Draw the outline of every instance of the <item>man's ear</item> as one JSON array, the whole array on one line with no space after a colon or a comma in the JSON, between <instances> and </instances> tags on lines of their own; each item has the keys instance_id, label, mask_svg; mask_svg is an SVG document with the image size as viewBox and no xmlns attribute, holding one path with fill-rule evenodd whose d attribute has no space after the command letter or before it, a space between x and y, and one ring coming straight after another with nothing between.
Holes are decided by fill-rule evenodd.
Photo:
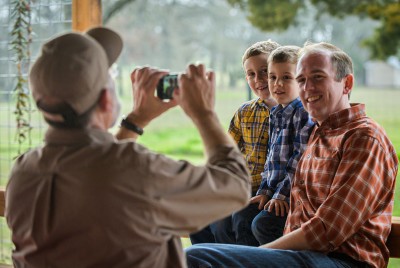
<instances>
[{"instance_id":1,"label":"man's ear","mask_svg":"<svg viewBox=\"0 0 400 268\"><path fill-rule=\"evenodd\" d=\"M345 80L344 83L344 89L343 93L348 94L350 94L353 87L354 82L354 78L353 74L349 74L343 79Z\"/></svg>"}]
</instances>

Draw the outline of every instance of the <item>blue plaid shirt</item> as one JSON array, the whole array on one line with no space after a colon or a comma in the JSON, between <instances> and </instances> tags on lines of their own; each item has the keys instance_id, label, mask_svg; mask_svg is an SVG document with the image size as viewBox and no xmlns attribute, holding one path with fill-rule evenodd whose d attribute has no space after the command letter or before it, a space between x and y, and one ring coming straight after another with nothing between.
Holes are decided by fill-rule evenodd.
<instances>
[{"instance_id":1,"label":"blue plaid shirt","mask_svg":"<svg viewBox=\"0 0 400 268\"><path fill-rule=\"evenodd\" d=\"M271 109L268 148L267 157L262 175L262 181L259 189L257 195L263 194L275 199L284 200L289 203L291 184L296 168L298 162L307 145L308 140L315 124L311 119L305 110L299 98L297 98L285 107L278 105Z\"/></svg>"}]
</instances>

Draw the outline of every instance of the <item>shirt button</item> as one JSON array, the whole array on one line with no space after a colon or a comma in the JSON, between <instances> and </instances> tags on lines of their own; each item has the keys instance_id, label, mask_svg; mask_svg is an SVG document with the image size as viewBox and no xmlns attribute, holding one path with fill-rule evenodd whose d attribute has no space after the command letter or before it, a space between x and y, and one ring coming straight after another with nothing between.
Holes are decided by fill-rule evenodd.
<instances>
[{"instance_id":1,"label":"shirt button","mask_svg":"<svg viewBox=\"0 0 400 268\"><path fill-rule=\"evenodd\" d=\"M335 248L333 244L329 243L329 248L328 246L329 250L330 251L334 251Z\"/></svg>"},{"instance_id":2,"label":"shirt button","mask_svg":"<svg viewBox=\"0 0 400 268\"><path fill-rule=\"evenodd\" d=\"M301 201L298 200L296 203L299 207L301 205Z\"/></svg>"},{"instance_id":3,"label":"shirt button","mask_svg":"<svg viewBox=\"0 0 400 268\"><path fill-rule=\"evenodd\" d=\"M311 158L311 154L308 154L307 157L307 159L310 159Z\"/></svg>"},{"instance_id":4,"label":"shirt button","mask_svg":"<svg viewBox=\"0 0 400 268\"><path fill-rule=\"evenodd\" d=\"M276 132L279 132L280 130L280 128L278 128L277 127Z\"/></svg>"},{"instance_id":5,"label":"shirt button","mask_svg":"<svg viewBox=\"0 0 400 268\"><path fill-rule=\"evenodd\" d=\"M301 185L305 184L304 183L304 180L300 180L299 183Z\"/></svg>"},{"instance_id":6,"label":"shirt button","mask_svg":"<svg viewBox=\"0 0 400 268\"><path fill-rule=\"evenodd\" d=\"M274 151L277 152L279 151L279 148L276 147Z\"/></svg>"}]
</instances>

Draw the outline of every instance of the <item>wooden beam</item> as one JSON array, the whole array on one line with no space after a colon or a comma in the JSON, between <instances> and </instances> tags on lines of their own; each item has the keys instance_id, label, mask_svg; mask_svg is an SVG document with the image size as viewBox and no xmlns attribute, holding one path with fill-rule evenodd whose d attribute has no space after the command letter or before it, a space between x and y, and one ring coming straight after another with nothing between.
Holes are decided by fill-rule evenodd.
<instances>
[{"instance_id":1,"label":"wooden beam","mask_svg":"<svg viewBox=\"0 0 400 268\"><path fill-rule=\"evenodd\" d=\"M101 0L72 0L72 30L79 31L83 32L92 27L102 25L102 15Z\"/></svg>"}]
</instances>

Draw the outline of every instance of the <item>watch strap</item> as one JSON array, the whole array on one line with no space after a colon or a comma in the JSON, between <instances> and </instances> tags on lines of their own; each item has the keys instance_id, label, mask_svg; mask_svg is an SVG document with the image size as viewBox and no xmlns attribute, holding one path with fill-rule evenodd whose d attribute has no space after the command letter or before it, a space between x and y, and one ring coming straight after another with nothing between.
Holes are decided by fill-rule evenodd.
<instances>
[{"instance_id":1,"label":"watch strap","mask_svg":"<svg viewBox=\"0 0 400 268\"><path fill-rule=\"evenodd\" d=\"M141 135L144 133L143 129L138 126L135 124L131 122L130 122L125 118L124 117L121 121L120 126L125 128L138 134Z\"/></svg>"}]
</instances>

